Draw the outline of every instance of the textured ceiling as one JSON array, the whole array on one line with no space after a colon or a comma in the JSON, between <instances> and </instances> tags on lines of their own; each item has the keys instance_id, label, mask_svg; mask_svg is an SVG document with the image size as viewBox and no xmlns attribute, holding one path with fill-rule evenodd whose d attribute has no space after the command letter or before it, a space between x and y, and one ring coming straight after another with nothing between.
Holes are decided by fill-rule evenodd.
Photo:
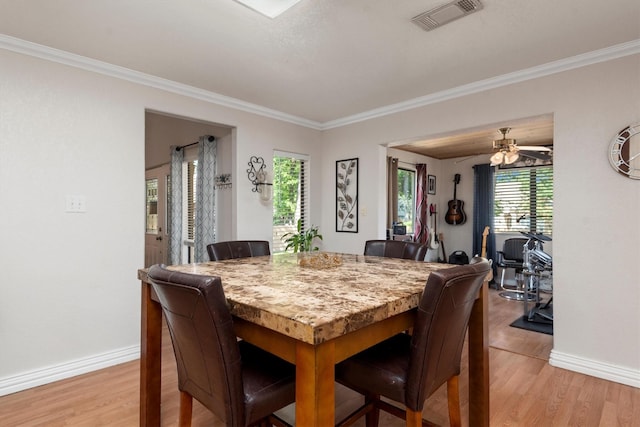
<instances>
[{"instance_id":1,"label":"textured ceiling","mask_svg":"<svg viewBox=\"0 0 640 427\"><path fill-rule=\"evenodd\" d=\"M635 40L640 39L640 0L481 0L485 9L427 33L411 22L411 18L446 1L439 0L304 0L275 19L267 18L232 0L0 0L0 34L36 43L178 82L322 124L498 76Z\"/></svg>"}]
</instances>

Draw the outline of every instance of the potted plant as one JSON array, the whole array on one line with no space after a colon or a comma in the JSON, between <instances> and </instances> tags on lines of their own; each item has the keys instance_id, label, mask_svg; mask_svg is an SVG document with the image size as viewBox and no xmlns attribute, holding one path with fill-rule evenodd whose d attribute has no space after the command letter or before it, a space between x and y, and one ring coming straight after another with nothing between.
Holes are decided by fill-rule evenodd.
<instances>
[{"instance_id":1,"label":"potted plant","mask_svg":"<svg viewBox=\"0 0 640 427\"><path fill-rule=\"evenodd\" d=\"M282 240L286 243L285 251L292 249L294 253L301 252L310 252L320 250L317 246L313 248L313 242L316 238L322 240L323 236L318 231L318 226L314 226L304 231L302 229L302 220L298 218L297 225L297 233L287 233L282 236Z\"/></svg>"}]
</instances>

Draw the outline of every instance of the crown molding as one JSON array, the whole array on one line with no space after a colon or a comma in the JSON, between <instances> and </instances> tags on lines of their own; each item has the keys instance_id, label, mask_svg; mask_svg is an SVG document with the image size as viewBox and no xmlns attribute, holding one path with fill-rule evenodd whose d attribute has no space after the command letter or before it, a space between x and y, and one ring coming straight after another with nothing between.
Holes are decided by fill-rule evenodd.
<instances>
[{"instance_id":1,"label":"crown molding","mask_svg":"<svg viewBox=\"0 0 640 427\"><path fill-rule=\"evenodd\" d=\"M50 61L78 68L146 86L208 102L218 105L286 122L318 130L322 128L321 123L285 113L265 107L184 84L93 59L20 39L0 34L0 48Z\"/></svg>"},{"instance_id":2,"label":"crown molding","mask_svg":"<svg viewBox=\"0 0 640 427\"><path fill-rule=\"evenodd\" d=\"M230 108L290 123L317 130L327 130L401 112L481 92L594 64L640 53L640 39L635 40L514 72L441 91L334 120L323 123L307 119L180 83L57 49L0 34L0 48L101 74Z\"/></svg>"},{"instance_id":3,"label":"crown molding","mask_svg":"<svg viewBox=\"0 0 640 427\"><path fill-rule=\"evenodd\" d=\"M640 53L640 38L628 42L544 64L491 78L478 81L394 104L323 123L322 131L397 113L485 91L574 69L594 64Z\"/></svg>"}]
</instances>

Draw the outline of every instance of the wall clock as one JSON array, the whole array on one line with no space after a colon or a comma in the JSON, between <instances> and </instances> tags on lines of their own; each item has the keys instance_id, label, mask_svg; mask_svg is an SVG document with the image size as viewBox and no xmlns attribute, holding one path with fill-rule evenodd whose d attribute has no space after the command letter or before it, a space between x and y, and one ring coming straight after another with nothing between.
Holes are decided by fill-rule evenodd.
<instances>
[{"instance_id":1,"label":"wall clock","mask_svg":"<svg viewBox=\"0 0 640 427\"><path fill-rule=\"evenodd\" d=\"M640 124L626 127L617 134L610 143L609 152L609 159L612 166L616 171L629 178L640 180Z\"/></svg>"}]
</instances>

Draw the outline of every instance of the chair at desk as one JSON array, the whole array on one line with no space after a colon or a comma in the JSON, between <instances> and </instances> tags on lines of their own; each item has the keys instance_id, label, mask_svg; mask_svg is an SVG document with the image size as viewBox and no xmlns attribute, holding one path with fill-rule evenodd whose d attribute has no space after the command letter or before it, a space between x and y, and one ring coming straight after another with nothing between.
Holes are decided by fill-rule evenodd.
<instances>
[{"instance_id":1,"label":"chair at desk","mask_svg":"<svg viewBox=\"0 0 640 427\"><path fill-rule=\"evenodd\" d=\"M523 285L522 283L518 284L514 287L509 287L505 286L505 274L508 269L513 269L517 280L522 273L524 268L523 250L529 239L523 238L511 238L504 241L502 252L497 250L497 259L496 266L502 269L500 279L500 288L504 291L499 294L504 298L515 300L523 300L524 290L520 289ZM519 279L522 282L522 278Z\"/></svg>"},{"instance_id":2,"label":"chair at desk","mask_svg":"<svg viewBox=\"0 0 640 427\"><path fill-rule=\"evenodd\" d=\"M423 261L427 252L427 246L417 242L390 240L369 240L365 242L364 255L378 256L383 257L407 259Z\"/></svg>"},{"instance_id":3,"label":"chair at desk","mask_svg":"<svg viewBox=\"0 0 640 427\"><path fill-rule=\"evenodd\" d=\"M196 399L223 421L226 426L243 427L267 420L277 425L288 425L272 414L295 401L295 366L246 342L236 340L232 318L219 277L195 275L170 271L159 265L155 265L150 268L148 275L151 284L159 299L171 335L177 366L180 395L179 426L189 426L191 422L192 398Z\"/></svg>"},{"instance_id":4,"label":"chair at desk","mask_svg":"<svg viewBox=\"0 0 640 427\"><path fill-rule=\"evenodd\" d=\"M257 256L270 255L269 241L245 240L237 240L235 241L227 241L212 243L207 246L207 250L211 261L216 261Z\"/></svg>"},{"instance_id":5,"label":"chair at desk","mask_svg":"<svg viewBox=\"0 0 640 427\"><path fill-rule=\"evenodd\" d=\"M365 395L365 405L338 425L349 425L356 419L366 413L366 426L377 426L380 409L407 420L405 425L415 427L422 426L422 413L425 400L443 384L447 382L447 390L450 424L458 427L461 423L458 379L460 372L461 354L472 307L490 267L489 262L484 258L475 257L470 264L434 271L429 276L418 309L416 320L412 335L401 333L355 355L336 365L336 380L346 386ZM401 409L381 399L381 396L402 403L406 409Z\"/></svg>"}]
</instances>

